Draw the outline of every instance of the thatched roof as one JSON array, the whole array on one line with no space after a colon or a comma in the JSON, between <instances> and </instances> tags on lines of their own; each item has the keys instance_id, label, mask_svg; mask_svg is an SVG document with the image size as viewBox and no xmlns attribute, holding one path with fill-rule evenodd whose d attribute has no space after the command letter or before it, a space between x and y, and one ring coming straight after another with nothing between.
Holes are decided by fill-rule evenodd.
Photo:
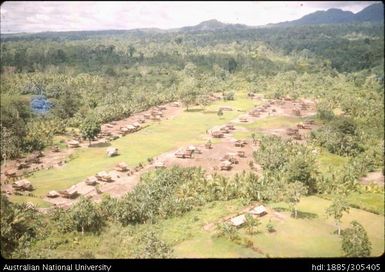
<instances>
[{"instance_id":1,"label":"thatched roof","mask_svg":"<svg viewBox=\"0 0 385 272\"><path fill-rule=\"evenodd\" d=\"M48 192L47 197L51 198L55 198L60 196L60 194L56 191L53 190L53 191Z\"/></svg>"},{"instance_id":2,"label":"thatched roof","mask_svg":"<svg viewBox=\"0 0 385 272\"><path fill-rule=\"evenodd\" d=\"M16 189L24 190L28 190L29 191L33 189L33 187L30 181L26 180L27 179L21 179L23 180L19 180L15 182L14 181L13 187Z\"/></svg>"},{"instance_id":3,"label":"thatched roof","mask_svg":"<svg viewBox=\"0 0 385 272\"><path fill-rule=\"evenodd\" d=\"M118 154L118 149L114 147L108 147L106 151L107 155L110 156L110 157Z\"/></svg>"},{"instance_id":4,"label":"thatched roof","mask_svg":"<svg viewBox=\"0 0 385 272\"><path fill-rule=\"evenodd\" d=\"M69 145L79 145L80 144L79 141L75 140L71 140L67 142Z\"/></svg>"},{"instance_id":5,"label":"thatched roof","mask_svg":"<svg viewBox=\"0 0 385 272\"><path fill-rule=\"evenodd\" d=\"M88 177L85 181L86 184L89 185L96 185L96 184L98 180L95 176L90 176L92 177Z\"/></svg>"},{"instance_id":6,"label":"thatched roof","mask_svg":"<svg viewBox=\"0 0 385 272\"><path fill-rule=\"evenodd\" d=\"M228 167L232 165L232 163L230 161L226 160L221 162L221 166Z\"/></svg>"}]
</instances>

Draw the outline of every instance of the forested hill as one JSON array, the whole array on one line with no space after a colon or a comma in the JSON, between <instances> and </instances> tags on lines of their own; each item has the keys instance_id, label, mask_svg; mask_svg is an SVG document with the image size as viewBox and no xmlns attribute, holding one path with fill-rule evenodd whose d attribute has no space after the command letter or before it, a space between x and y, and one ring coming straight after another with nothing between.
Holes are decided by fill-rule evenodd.
<instances>
[{"instance_id":1,"label":"forested hill","mask_svg":"<svg viewBox=\"0 0 385 272\"><path fill-rule=\"evenodd\" d=\"M85 31L77 32L43 33L13 36L5 35L2 42L2 66L13 66L19 71L23 70L28 71L44 69L48 65L70 64L80 71L104 70L105 66L116 65L126 65L130 66L143 63L159 63L172 61L175 65L182 67L187 60L199 65L211 66L211 59L202 50L208 47L214 47L219 44L234 43L242 50L232 57L236 57L240 69L244 62L241 52L251 51L251 45L256 41L263 43L272 50L277 50L283 54L297 54L308 57L320 56L322 60L330 62L332 67L342 72L356 71L382 65L383 61L381 57L384 40L384 26L380 23L355 23L353 24L315 25L290 27L250 29L246 28L224 28L213 31L202 30L208 28L201 25L201 31L195 32L160 32L149 30ZM225 64L230 56L229 52L217 53L215 58L223 60L219 63ZM164 44L164 50L155 51L154 44ZM192 50L193 54L181 55L183 50ZM212 21L210 25L223 26L218 22Z\"/></svg>"},{"instance_id":2,"label":"forested hill","mask_svg":"<svg viewBox=\"0 0 385 272\"><path fill-rule=\"evenodd\" d=\"M293 26L315 24L330 24L343 23L366 22L384 22L384 6L381 2L377 4L374 4L367 7L355 14L350 11L345 11L338 9L333 8L326 11L317 11L313 13L306 15L301 18L297 20L289 21L276 24L270 24L270 26Z\"/></svg>"}]
</instances>

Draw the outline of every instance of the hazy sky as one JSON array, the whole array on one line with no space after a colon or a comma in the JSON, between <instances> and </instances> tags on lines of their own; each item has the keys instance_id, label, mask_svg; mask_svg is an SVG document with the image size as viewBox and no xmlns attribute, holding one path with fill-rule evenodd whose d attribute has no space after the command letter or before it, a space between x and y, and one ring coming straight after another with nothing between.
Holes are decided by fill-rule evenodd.
<instances>
[{"instance_id":1,"label":"hazy sky","mask_svg":"<svg viewBox=\"0 0 385 272\"><path fill-rule=\"evenodd\" d=\"M195 25L205 20L216 19L225 23L239 23L254 26L297 19L316 10L326 10L330 8L338 8L351 11L355 13L376 2L372 1L344 1L284 2L264 2L260 1L230 2L140 2L131 1L123 2L49 2L42 1L36 2L6 1L1 6L1 33L20 32L62 31L79 30L126 29L154 27L165 29L186 26Z\"/></svg>"}]
</instances>

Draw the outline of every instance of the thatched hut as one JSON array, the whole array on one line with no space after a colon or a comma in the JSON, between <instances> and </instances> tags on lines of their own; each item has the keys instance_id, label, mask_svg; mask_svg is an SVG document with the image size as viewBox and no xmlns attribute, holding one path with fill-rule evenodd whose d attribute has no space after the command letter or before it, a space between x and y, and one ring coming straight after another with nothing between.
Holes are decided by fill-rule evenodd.
<instances>
[{"instance_id":1,"label":"thatched hut","mask_svg":"<svg viewBox=\"0 0 385 272\"><path fill-rule=\"evenodd\" d=\"M92 177L88 177L85 181L86 184L91 186L95 186L96 185L98 180L95 176L90 176Z\"/></svg>"},{"instance_id":2,"label":"thatched hut","mask_svg":"<svg viewBox=\"0 0 385 272\"><path fill-rule=\"evenodd\" d=\"M128 171L128 166L125 162L121 162L117 164L114 169L117 171L121 172L125 172Z\"/></svg>"},{"instance_id":3,"label":"thatched hut","mask_svg":"<svg viewBox=\"0 0 385 272\"><path fill-rule=\"evenodd\" d=\"M230 161L226 160L224 161L222 161L220 167L221 170L231 170L232 166L232 163Z\"/></svg>"},{"instance_id":4,"label":"thatched hut","mask_svg":"<svg viewBox=\"0 0 385 272\"><path fill-rule=\"evenodd\" d=\"M252 215L256 215L260 217L266 215L267 213L267 209L262 205L260 205L255 207L248 213L254 214Z\"/></svg>"},{"instance_id":5,"label":"thatched hut","mask_svg":"<svg viewBox=\"0 0 385 272\"><path fill-rule=\"evenodd\" d=\"M19 180L13 183L13 185L12 185L15 190L24 191L31 191L33 190L33 186L32 186L31 182L25 179L21 179L23 180Z\"/></svg>"},{"instance_id":6,"label":"thatched hut","mask_svg":"<svg viewBox=\"0 0 385 272\"><path fill-rule=\"evenodd\" d=\"M68 147L71 148L76 148L80 146L80 145L79 141L75 140L70 140L72 141L67 142Z\"/></svg>"},{"instance_id":7,"label":"thatched hut","mask_svg":"<svg viewBox=\"0 0 385 272\"><path fill-rule=\"evenodd\" d=\"M244 214L237 216L230 219L230 223L234 226L238 227L242 225L246 222L246 218Z\"/></svg>"},{"instance_id":8,"label":"thatched hut","mask_svg":"<svg viewBox=\"0 0 385 272\"><path fill-rule=\"evenodd\" d=\"M220 131L215 131L210 134L215 138L223 138L224 137L224 133Z\"/></svg>"},{"instance_id":9,"label":"thatched hut","mask_svg":"<svg viewBox=\"0 0 385 272\"><path fill-rule=\"evenodd\" d=\"M97 180L105 182L112 182L113 180L110 174L105 171L102 171L98 173L94 176L98 179Z\"/></svg>"},{"instance_id":10,"label":"thatched hut","mask_svg":"<svg viewBox=\"0 0 385 272\"><path fill-rule=\"evenodd\" d=\"M79 194L77 190L75 185L73 186L68 189L61 191L59 191L60 195L65 198L72 199L73 199L80 195Z\"/></svg>"},{"instance_id":11,"label":"thatched hut","mask_svg":"<svg viewBox=\"0 0 385 272\"><path fill-rule=\"evenodd\" d=\"M4 175L8 178L15 178L17 175L17 171L14 169L7 169L9 170L5 170Z\"/></svg>"},{"instance_id":12,"label":"thatched hut","mask_svg":"<svg viewBox=\"0 0 385 272\"><path fill-rule=\"evenodd\" d=\"M114 147L108 147L106 151L107 156L110 157L118 155L118 149Z\"/></svg>"},{"instance_id":13,"label":"thatched hut","mask_svg":"<svg viewBox=\"0 0 385 272\"><path fill-rule=\"evenodd\" d=\"M164 162L160 161L156 161L158 162L155 162L154 167L157 169L161 169L166 167Z\"/></svg>"},{"instance_id":14,"label":"thatched hut","mask_svg":"<svg viewBox=\"0 0 385 272\"><path fill-rule=\"evenodd\" d=\"M49 198L55 198L60 196L60 194L56 191L53 190L49 192L48 191L47 196Z\"/></svg>"}]
</instances>

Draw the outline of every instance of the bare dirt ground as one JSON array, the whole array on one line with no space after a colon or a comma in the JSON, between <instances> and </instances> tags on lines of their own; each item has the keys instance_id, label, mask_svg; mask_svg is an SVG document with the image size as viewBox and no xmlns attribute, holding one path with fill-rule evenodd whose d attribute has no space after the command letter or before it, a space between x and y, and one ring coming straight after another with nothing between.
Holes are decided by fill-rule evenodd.
<instances>
[{"instance_id":1,"label":"bare dirt ground","mask_svg":"<svg viewBox=\"0 0 385 272\"><path fill-rule=\"evenodd\" d=\"M384 176L382 172L380 171L376 172L373 172L369 173L364 177L360 179L361 183L366 185L374 183L379 185L384 186Z\"/></svg>"}]
</instances>

